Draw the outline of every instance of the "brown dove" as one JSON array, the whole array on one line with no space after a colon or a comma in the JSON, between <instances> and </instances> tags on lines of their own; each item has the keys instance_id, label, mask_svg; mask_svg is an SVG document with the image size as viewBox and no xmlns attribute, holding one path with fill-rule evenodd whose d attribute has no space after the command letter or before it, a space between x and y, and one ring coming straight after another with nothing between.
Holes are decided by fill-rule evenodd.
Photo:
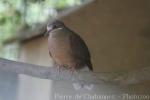
<instances>
[{"instance_id":1,"label":"brown dove","mask_svg":"<svg viewBox=\"0 0 150 100\"><path fill-rule=\"evenodd\" d=\"M46 34L48 35L48 45L49 53L52 58L59 67L67 68L68 69L73 71L75 70L79 70L88 66L89 70L93 71L92 65L91 62L91 57L87 46L80 36L73 31L69 29L69 28L64 25L64 23L58 20L53 21L55 22L49 23L47 25L47 30Z\"/></svg>"}]
</instances>

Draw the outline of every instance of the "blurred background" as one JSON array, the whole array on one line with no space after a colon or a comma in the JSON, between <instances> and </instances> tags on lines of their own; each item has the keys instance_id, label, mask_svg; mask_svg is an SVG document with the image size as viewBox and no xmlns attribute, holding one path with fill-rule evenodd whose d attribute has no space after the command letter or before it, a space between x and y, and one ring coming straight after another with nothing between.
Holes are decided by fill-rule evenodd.
<instances>
[{"instance_id":1,"label":"blurred background","mask_svg":"<svg viewBox=\"0 0 150 100\"><path fill-rule=\"evenodd\" d=\"M27 30L34 30L34 28L44 23L46 23L47 20L49 20L53 19L57 17L59 13L65 10L69 9L73 7L78 6L87 1L88 0L1 0L0 3L0 52L0 57L3 57L9 59L13 59L15 60L19 51L19 49L18 44L14 43L15 44L7 45L6 47L5 43L9 41L9 43L15 41L18 35L23 32Z\"/></svg>"},{"instance_id":2,"label":"blurred background","mask_svg":"<svg viewBox=\"0 0 150 100\"><path fill-rule=\"evenodd\" d=\"M47 37L43 36L46 31L46 25L48 21L51 21L57 18L65 23L67 27L68 27L80 35L84 40L89 48L91 54L93 67L95 72L108 72L114 73L129 72L133 70L138 70L142 68L150 67L150 0L0 0L0 57L8 59L39 65L50 67L53 63L52 59L49 57L47 41ZM90 91L84 90L80 91L76 91L73 87L71 82L55 81L33 77L26 75L12 73L8 72L0 71L0 100L67 100L64 98L60 98L63 96L74 96L79 93L82 96L89 94L92 96L96 94L99 95L105 95L110 96L111 94L115 96L125 94L150 95L150 80L143 80L135 84L132 84L119 86L109 83L95 84L94 88ZM77 99L73 98L70 100L94 100L85 98ZM136 99L138 98L133 98L129 100L150 100L145 98ZM116 98L113 100L127 100L130 98ZM134 75L131 75L131 82L136 80L133 79ZM102 98L100 99L93 99L96 100L106 100ZM136 72L141 73L147 74L144 72Z\"/></svg>"}]
</instances>

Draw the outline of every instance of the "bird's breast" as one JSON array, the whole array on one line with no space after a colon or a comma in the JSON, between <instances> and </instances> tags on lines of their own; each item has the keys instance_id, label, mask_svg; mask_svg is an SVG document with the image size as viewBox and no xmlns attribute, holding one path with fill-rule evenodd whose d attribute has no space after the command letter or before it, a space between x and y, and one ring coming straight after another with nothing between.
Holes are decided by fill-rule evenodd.
<instances>
[{"instance_id":1,"label":"bird's breast","mask_svg":"<svg viewBox=\"0 0 150 100\"><path fill-rule=\"evenodd\" d=\"M67 37L62 38L58 37L60 38L54 37L49 37L48 41L49 47L49 51L50 51L52 55L54 60L58 63L61 64L65 64L71 62L73 59L71 55L71 48L69 40Z\"/></svg>"}]
</instances>

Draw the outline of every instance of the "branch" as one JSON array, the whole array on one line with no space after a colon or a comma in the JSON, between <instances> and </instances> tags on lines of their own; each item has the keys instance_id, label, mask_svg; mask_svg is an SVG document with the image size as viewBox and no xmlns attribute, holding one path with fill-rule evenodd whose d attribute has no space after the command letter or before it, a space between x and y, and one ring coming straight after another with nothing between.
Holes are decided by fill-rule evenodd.
<instances>
[{"instance_id":1,"label":"branch","mask_svg":"<svg viewBox=\"0 0 150 100\"><path fill-rule=\"evenodd\" d=\"M123 72L100 73L86 72L81 71L75 72L71 75L69 71L67 70L61 70L60 74L59 72L58 74L57 69L56 67L49 67L30 64L8 60L1 58L0 59L0 70L8 71L9 72L13 72L19 74L23 74L27 75L44 79L59 80L63 81L82 82L90 83L99 84L103 82L106 82L118 84L133 84L146 80L150 80L150 67L143 68L141 69Z\"/></svg>"}]
</instances>

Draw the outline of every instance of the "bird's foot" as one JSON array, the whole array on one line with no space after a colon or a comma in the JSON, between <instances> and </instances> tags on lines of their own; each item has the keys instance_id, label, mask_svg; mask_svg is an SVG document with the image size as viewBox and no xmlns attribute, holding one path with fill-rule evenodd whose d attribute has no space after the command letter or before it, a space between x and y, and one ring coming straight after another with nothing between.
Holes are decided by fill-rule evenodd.
<instances>
[{"instance_id":1,"label":"bird's foot","mask_svg":"<svg viewBox=\"0 0 150 100\"><path fill-rule=\"evenodd\" d=\"M63 67L60 65L58 65L56 69L58 74L62 73L61 72L62 69L63 71Z\"/></svg>"},{"instance_id":2,"label":"bird's foot","mask_svg":"<svg viewBox=\"0 0 150 100\"><path fill-rule=\"evenodd\" d=\"M68 69L71 74L72 77L73 73L77 72L75 68L76 67L69 67Z\"/></svg>"},{"instance_id":3,"label":"bird's foot","mask_svg":"<svg viewBox=\"0 0 150 100\"><path fill-rule=\"evenodd\" d=\"M58 65L56 69L56 71L59 75L60 73L60 65Z\"/></svg>"}]
</instances>

